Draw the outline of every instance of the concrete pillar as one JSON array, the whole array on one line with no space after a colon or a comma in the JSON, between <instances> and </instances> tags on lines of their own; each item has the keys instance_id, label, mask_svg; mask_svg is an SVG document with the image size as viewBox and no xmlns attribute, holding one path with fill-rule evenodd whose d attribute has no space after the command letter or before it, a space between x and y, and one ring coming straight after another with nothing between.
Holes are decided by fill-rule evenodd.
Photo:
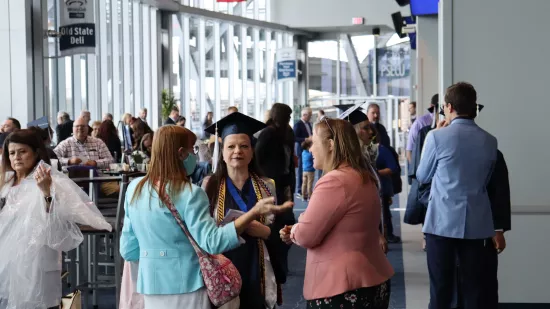
<instances>
[{"instance_id":1,"label":"concrete pillar","mask_svg":"<svg viewBox=\"0 0 550 309\"><path fill-rule=\"evenodd\" d=\"M432 96L438 92L438 16L419 16L417 19L417 41L416 64L416 83L417 87L416 92L417 108L417 112L419 116L427 113L426 108L429 107Z\"/></svg>"}]
</instances>

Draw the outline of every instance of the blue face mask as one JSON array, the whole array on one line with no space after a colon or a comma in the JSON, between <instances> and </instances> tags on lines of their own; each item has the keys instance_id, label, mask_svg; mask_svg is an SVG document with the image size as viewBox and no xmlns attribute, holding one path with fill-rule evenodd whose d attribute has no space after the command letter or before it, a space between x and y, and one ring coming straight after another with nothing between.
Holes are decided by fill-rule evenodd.
<instances>
[{"instance_id":1,"label":"blue face mask","mask_svg":"<svg viewBox=\"0 0 550 309\"><path fill-rule=\"evenodd\" d=\"M184 167L188 176L192 175L197 165L197 157L195 154L191 153L190 152L185 160L183 160Z\"/></svg>"}]
</instances>

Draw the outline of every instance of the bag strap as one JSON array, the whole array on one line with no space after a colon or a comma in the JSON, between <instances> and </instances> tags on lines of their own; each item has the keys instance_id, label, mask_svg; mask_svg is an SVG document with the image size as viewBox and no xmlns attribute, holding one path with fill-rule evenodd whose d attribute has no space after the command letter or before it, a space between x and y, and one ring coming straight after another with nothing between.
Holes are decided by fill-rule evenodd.
<instances>
[{"instance_id":1,"label":"bag strap","mask_svg":"<svg viewBox=\"0 0 550 309\"><path fill-rule=\"evenodd\" d=\"M195 251L199 257L208 255L197 243L193 237L190 233L186 225L178 211L174 205L171 199L166 190L161 198L163 202L168 208L176 221L183 231L189 240L193 247ZM160 193L160 189L156 185L158 193Z\"/></svg>"}]
</instances>

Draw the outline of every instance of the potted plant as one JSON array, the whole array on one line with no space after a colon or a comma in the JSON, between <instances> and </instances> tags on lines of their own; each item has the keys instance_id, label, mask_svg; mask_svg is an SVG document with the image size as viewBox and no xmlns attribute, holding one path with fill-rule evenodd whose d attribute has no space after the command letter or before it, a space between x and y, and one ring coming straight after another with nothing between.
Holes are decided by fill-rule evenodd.
<instances>
[{"instance_id":1,"label":"potted plant","mask_svg":"<svg viewBox=\"0 0 550 309\"><path fill-rule=\"evenodd\" d=\"M173 94L166 89L165 88L162 92L161 101L162 99L162 115L163 119L164 119L168 118L171 112L172 108L177 106L177 102Z\"/></svg>"}]
</instances>

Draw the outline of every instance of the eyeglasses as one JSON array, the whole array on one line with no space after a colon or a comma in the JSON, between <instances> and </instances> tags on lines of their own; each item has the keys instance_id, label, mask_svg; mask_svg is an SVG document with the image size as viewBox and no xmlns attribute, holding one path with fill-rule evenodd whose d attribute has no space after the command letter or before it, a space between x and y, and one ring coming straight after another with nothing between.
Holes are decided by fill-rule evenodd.
<instances>
[{"instance_id":1,"label":"eyeglasses","mask_svg":"<svg viewBox=\"0 0 550 309\"><path fill-rule=\"evenodd\" d=\"M323 123L324 121L331 132L333 136L334 139L335 137L335 133L331 126L330 125L328 121L329 117L325 117L321 120L323 120Z\"/></svg>"}]
</instances>

